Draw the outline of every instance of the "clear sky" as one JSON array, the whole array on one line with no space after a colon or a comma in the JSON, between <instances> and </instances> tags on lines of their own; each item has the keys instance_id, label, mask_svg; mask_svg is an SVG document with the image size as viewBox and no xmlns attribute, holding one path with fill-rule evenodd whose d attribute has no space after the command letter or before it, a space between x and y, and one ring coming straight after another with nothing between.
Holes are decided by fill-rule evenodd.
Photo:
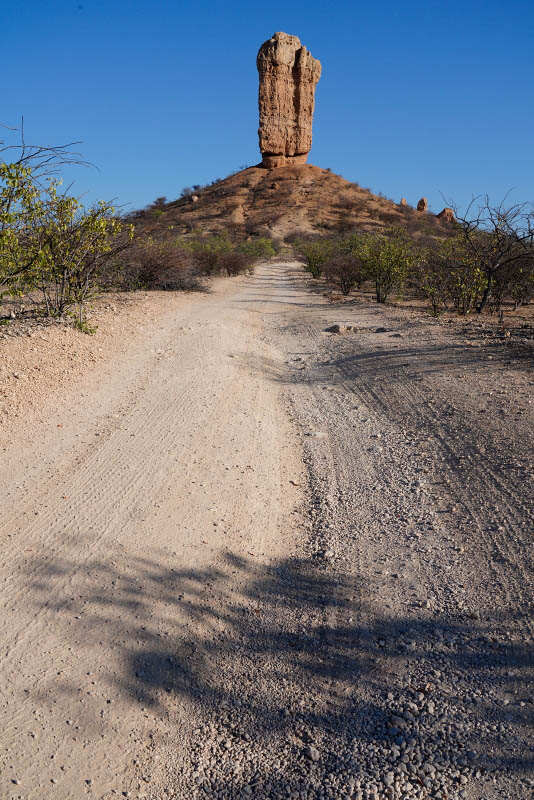
<instances>
[{"instance_id":1,"label":"clear sky","mask_svg":"<svg viewBox=\"0 0 534 800\"><path fill-rule=\"evenodd\" d=\"M444 206L441 194L463 205L474 194L488 192L496 201L512 187L514 199L534 201L534 0L376 0L369 2L271 1L267 3L161 0L2 0L2 42L3 80L0 122L14 126L24 114L27 139L43 145L82 139L81 151L100 171L76 171L75 191L90 200L116 198L131 208L142 207L159 196L177 197L184 186L208 182L258 160L256 50L277 30L297 35L324 67L317 90L313 147L309 161L397 200L403 195L413 204L424 194L436 212Z\"/></svg>"}]
</instances>

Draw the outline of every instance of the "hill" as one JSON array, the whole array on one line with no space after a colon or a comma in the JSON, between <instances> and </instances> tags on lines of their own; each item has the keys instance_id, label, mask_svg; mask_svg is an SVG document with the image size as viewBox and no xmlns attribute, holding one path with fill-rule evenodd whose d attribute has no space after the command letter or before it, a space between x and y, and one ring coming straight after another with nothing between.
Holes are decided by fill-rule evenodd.
<instances>
[{"instance_id":1,"label":"hill","mask_svg":"<svg viewBox=\"0 0 534 800\"><path fill-rule=\"evenodd\" d=\"M393 225L405 226L414 234L437 234L450 230L450 225L429 213L419 212L409 205L402 205L350 182L326 169L308 164L267 169L262 166L250 167L203 187L184 190L183 196L171 203L161 198L147 208L131 215L137 226L154 235L185 235L193 233L209 234L231 229L240 234L269 236L280 241L286 241L296 234L321 234L346 231L356 228L370 230Z\"/></svg>"}]
</instances>

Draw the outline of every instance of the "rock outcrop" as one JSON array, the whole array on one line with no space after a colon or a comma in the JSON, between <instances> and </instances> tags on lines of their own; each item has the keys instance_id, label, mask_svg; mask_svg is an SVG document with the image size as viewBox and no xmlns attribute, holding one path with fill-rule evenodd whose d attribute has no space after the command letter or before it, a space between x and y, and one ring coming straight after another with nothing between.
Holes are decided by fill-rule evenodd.
<instances>
[{"instance_id":1,"label":"rock outcrop","mask_svg":"<svg viewBox=\"0 0 534 800\"><path fill-rule=\"evenodd\" d=\"M427 212L428 208L428 202L427 198L423 197L422 197L419 201L417 205L417 211L422 212Z\"/></svg>"},{"instance_id":2,"label":"rock outcrop","mask_svg":"<svg viewBox=\"0 0 534 800\"><path fill-rule=\"evenodd\" d=\"M445 207L437 216L438 218L450 223L455 221L455 215L453 209L449 207Z\"/></svg>"},{"instance_id":3,"label":"rock outcrop","mask_svg":"<svg viewBox=\"0 0 534 800\"><path fill-rule=\"evenodd\" d=\"M405 207L407 206L407 201L405 197L402 197L400 201L399 205Z\"/></svg>"},{"instance_id":4,"label":"rock outcrop","mask_svg":"<svg viewBox=\"0 0 534 800\"><path fill-rule=\"evenodd\" d=\"M257 58L257 66L259 74L259 143L264 167L272 168L305 163L312 144L312 123L314 108L314 93L321 74L321 63L313 58L297 37L279 32L261 46Z\"/></svg>"}]
</instances>

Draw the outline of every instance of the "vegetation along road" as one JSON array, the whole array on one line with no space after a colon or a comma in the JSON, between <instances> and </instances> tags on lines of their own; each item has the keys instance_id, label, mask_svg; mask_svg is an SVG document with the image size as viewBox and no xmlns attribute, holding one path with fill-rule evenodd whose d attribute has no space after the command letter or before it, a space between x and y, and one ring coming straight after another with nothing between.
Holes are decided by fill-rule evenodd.
<instances>
[{"instance_id":1,"label":"vegetation along road","mask_svg":"<svg viewBox=\"0 0 534 800\"><path fill-rule=\"evenodd\" d=\"M534 797L533 752L533 420L531 360L509 343L462 332L424 315L363 303L328 303L295 262L271 261L248 276L215 280L209 293L147 296L143 326L128 336L95 334L98 364L73 366L59 393L42 387L37 414L35 394L18 375L17 419L7 418L1 445L1 595L0 798L210 798L521 799ZM30 354L46 374L46 352L35 337ZM335 323L353 327L326 332ZM118 317L138 312L124 307Z\"/></svg>"}]
</instances>

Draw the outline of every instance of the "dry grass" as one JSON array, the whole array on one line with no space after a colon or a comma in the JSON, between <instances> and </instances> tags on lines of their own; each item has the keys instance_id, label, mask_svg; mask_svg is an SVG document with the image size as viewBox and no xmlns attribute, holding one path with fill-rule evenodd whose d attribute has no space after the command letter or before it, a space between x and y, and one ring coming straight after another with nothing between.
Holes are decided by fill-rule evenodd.
<instances>
[{"instance_id":1,"label":"dry grass","mask_svg":"<svg viewBox=\"0 0 534 800\"><path fill-rule=\"evenodd\" d=\"M168 203L158 203L134 215L136 225L159 238L201 232L207 234L234 227L236 234L263 234L284 241L298 230L303 234L341 232L355 228L373 230L397 224L407 228L411 234L420 237L446 234L451 227L431 214L421 214L409 206L403 207L384 197L380 197L354 183L350 183L340 176L312 165L302 165L269 170L259 167L250 167L205 187L195 190L196 202L189 195Z\"/></svg>"}]
</instances>

